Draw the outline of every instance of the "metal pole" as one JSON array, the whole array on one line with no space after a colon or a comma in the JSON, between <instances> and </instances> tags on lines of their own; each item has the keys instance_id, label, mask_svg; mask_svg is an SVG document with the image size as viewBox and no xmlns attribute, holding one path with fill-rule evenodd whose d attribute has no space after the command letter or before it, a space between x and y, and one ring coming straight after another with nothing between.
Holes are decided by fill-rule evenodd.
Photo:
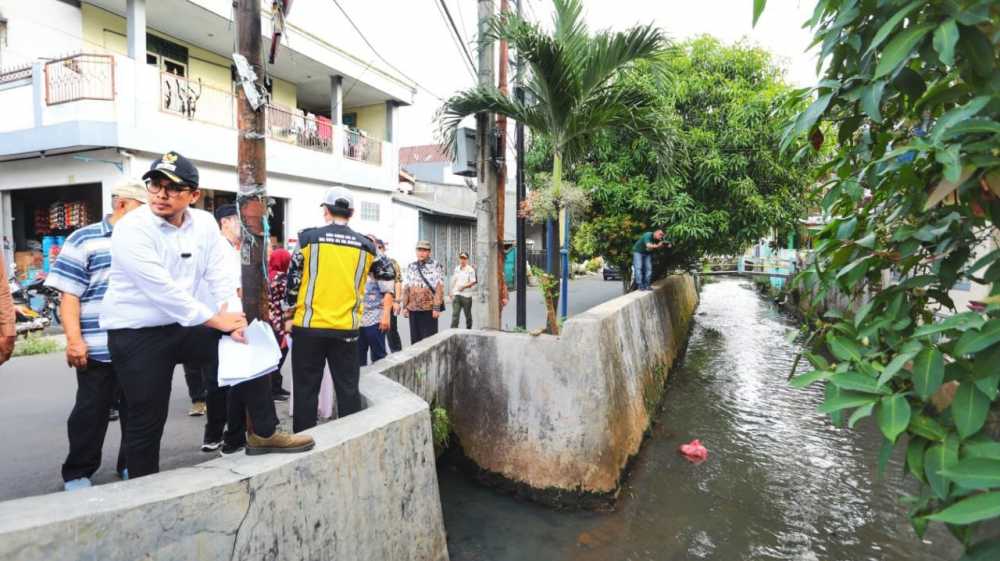
<instances>
[{"instance_id":1,"label":"metal pole","mask_svg":"<svg viewBox=\"0 0 1000 561\"><path fill-rule=\"evenodd\" d=\"M497 134L498 157L501 163L497 167L497 236L498 258L498 288L500 283L505 283L505 255L504 251L505 233L505 203L507 172L506 158L507 150L507 116L500 114L496 118ZM508 74L509 54L508 43L506 39L501 39L499 47L500 51L499 56L498 88L504 96L508 95ZM501 0L500 9L502 14L509 13L509 7L508 0ZM502 323L502 306L498 311L498 322ZM497 299L501 297L503 290L498 290Z\"/></svg>"},{"instance_id":2,"label":"metal pole","mask_svg":"<svg viewBox=\"0 0 1000 561\"><path fill-rule=\"evenodd\" d=\"M527 270L526 239L526 219L519 213L526 196L524 169L524 125L519 120L516 124L516 137L515 141L516 157L516 210L517 214L516 225L516 324L518 328L526 329L526 296L527 284L526 280ZM523 76L523 63L518 52L515 80L515 88L516 96L519 102L524 103ZM522 0L516 0L516 12L519 19L522 15Z\"/></svg>"},{"instance_id":3,"label":"metal pole","mask_svg":"<svg viewBox=\"0 0 1000 561\"><path fill-rule=\"evenodd\" d=\"M498 329L500 325L498 276L493 268L498 266L496 218L497 190L497 174L493 162L492 132L496 121L492 114L483 113L476 116L478 153L477 221L476 265L480 268L479 278L485 281L477 284L479 305L475 307L476 325L485 329ZM478 0L479 41L478 80L481 86L492 87L495 82L494 44L488 33L487 21L495 14L494 0Z\"/></svg>"},{"instance_id":4,"label":"metal pole","mask_svg":"<svg viewBox=\"0 0 1000 561\"><path fill-rule=\"evenodd\" d=\"M238 150L237 172L239 184L237 201L243 226L241 250L242 264L242 297L243 309L248 321L267 317L268 309L266 281L263 262L266 240L264 235L265 221L267 217L266 192L265 107L255 112L242 88L237 88ZM257 75L259 84L264 75L261 56L261 17L260 0L240 0L236 12L238 52L245 57Z\"/></svg>"}]
</instances>

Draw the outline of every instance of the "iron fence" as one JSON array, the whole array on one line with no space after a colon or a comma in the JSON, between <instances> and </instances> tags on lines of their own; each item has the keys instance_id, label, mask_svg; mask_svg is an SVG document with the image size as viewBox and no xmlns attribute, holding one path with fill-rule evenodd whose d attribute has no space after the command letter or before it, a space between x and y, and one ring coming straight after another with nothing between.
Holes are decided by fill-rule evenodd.
<instances>
[{"instance_id":1,"label":"iron fence","mask_svg":"<svg viewBox=\"0 0 1000 561\"><path fill-rule=\"evenodd\" d=\"M0 68L0 85L32 77L33 68L31 64L30 64L7 68Z\"/></svg>"},{"instance_id":2,"label":"iron fence","mask_svg":"<svg viewBox=\"0 0 1000 561\"><path fill-rule=\"evenodd\" d=\"M377 139L371 138L357 131L345 129L344 157L368 163L374 165L381 165L382 159L382 142Z\"/></svg>"},{"instance_id":3,"label":"iron fence","mask_svg":"<svg viewBox=\"0 0 1000 561\"><path fill-rule=\"evenodd\" d=\"M44 67L45 81L45 97L47 105L53 105L81 100L115 100L115 62L113 56L94 54L78 54L47 62Z\"/></svg>"}]
</instances>

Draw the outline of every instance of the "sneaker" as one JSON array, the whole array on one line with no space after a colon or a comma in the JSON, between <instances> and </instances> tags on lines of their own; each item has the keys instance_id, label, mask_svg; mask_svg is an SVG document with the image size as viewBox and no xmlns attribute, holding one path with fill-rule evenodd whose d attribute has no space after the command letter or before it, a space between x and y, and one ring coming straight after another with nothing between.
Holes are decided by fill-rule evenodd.
<instances>
[{"instance_id":1,"label":"sneaker","mask_svg":"<svg viewBox=\"0 0 1000 561\"><path fill-rule=\"evenodd\" d=\"M273 400L277 402L287 402L290 396L290 392L283 389L273 392Z\"/></svg>"},{"instance_id":2,"label":"sneaker","mask_svg":"<svg viewBox=\"0 0 1000 561\"><path fill-rule=\"evenodd\" d=\"M244 450L246 444L232 445L234 444L224 443L220 449L220 453L222 456L226 456L238 453Z\"/></svg>"},{"instance_id":3,"label":"sneaker","mask_svg":"<svg viewBox=\"0 0 1000 561\"><path fill-rule=\"evenodd\" d=\"M119 418L119 412L116 408L111 408L109 412L109 421L113 422L118 420Z\"/></svg>"},{"instance_id":4,"label":"sneaker","mask_svg":"<svg viewBox=\"0 0 1000 561\"><path fill-rule=\"evenodd\" d=\"M64 491L73 491L82 489L87 488L92 486L92 481L88 478L84 477L64 482Z\"/></svg>"},{"instance_id":5,"label":"sneaker","mask_svg":"<svg viewBox=\"0 0 1000 561\"><path fill-rule=\"evenodd\" d=\"M258 455L272 453L293 453L304 452L310 450L314 447L315 443L312 437L305 435L284 433L286 432L277 431L270 437L264 438L252 433L248 435L246 450L246 455Z\"/></svg>"},{"instance_id":6,"label":"sneaker","mask_svg":"<svg viewBox=\"0 0 1000 561\"><path fill-rule=\"evenodd\" d=\"M201 446L201 451L206 452L213 452L219 449L222 445L222 441L211 441L209 442L204 442Z\"/></svg>"},{"instance_id":7,"label":"sneaker","mask_svg":"<svg viewBox=\"0 0 1000 561\"><path fill-rule=\"evenodd\" d=\"M206 403L202 401L198 401L193 403L191 408L188 414L193 417L202 416L206 415L207 408Z\"/></svg>"}]
</instances>

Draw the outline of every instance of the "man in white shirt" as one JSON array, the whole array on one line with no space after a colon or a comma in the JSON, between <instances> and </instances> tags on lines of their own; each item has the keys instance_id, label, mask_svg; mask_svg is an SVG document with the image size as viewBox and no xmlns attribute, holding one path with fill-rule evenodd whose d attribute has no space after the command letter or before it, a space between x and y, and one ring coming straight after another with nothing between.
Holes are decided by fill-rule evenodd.
<instances>
[{"instance_id":1,"label":"man in white shirt","mask_svg":"<svg viewBox=\"0 0 1000 561\"><path fill-rule=\"evenodd\" d=\"M117 223L112 236L112 267L100 323L108 332L108 347L129 407L126 437L127 458L130 479L158 472L160 443L167 416L174 366L184 362L207 363L218 360L218 339L224 332L241 341L247 322L241 311L228 311L225 303L236 296L238 286L222 264L231 248L221 234L212 214L189 207L200 198L197 168L177 152L169 152L154 162L142 179L147 180L148 205L129 214ZM248 453L299 452L313 448L312 437L277 432L277 416L268 392L269 377L263 377L238 385L245 398L255 433L248 438ZM215 309L199 301L195 296L203 286L220 306ZM262 384L265 391L252 391Z\"/></svg>"},{"instance_id":2,"label":"man in white shirt","mask_svg":"<svg viewBox=\"0 0 1000 561\"><path fill-rule=\"evenodd\" d=\"M459 255L459 264L453 272L450 292L453 299L453 312L451 324L451 328L458 328L460 319L460 315L464 309L467 330L472 328L472 299L475 294L475 287L478 281L476 270L468 262L469 258L468 253L463 251Z\"/></svg>"}]
</instances>

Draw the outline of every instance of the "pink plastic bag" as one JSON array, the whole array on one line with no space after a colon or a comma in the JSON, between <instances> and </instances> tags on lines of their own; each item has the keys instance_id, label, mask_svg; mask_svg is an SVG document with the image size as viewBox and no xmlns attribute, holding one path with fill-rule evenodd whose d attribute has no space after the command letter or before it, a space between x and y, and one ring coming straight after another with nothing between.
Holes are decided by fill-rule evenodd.
<instances>
[{"instance_id":1,"label":"pink plastic bag","mask_svg":"<svg viewBox=\"0 0 1000 561\"><path fill-rule=\"evenodd\" d=\"M331 376L329 372L324 372L319 394L318 399L318 415L320 419L330 419L333 415L333 408L334 390ZM289 415L292 415L294 410L294 384L288 402L288 407Z\"/></svg>"},{"instance_id":2,"label":"pink plastic bag","mask_svg":"<svg viewBox=\"0 0 1000 561\"><path fill-rule=\"evenodd\" d=\"M707 459L708 453L707 449L701 444L700 440L695 439L690 442L679 447L679 452L689 461L698 465Z\"/></svg>"}]
</instances>

